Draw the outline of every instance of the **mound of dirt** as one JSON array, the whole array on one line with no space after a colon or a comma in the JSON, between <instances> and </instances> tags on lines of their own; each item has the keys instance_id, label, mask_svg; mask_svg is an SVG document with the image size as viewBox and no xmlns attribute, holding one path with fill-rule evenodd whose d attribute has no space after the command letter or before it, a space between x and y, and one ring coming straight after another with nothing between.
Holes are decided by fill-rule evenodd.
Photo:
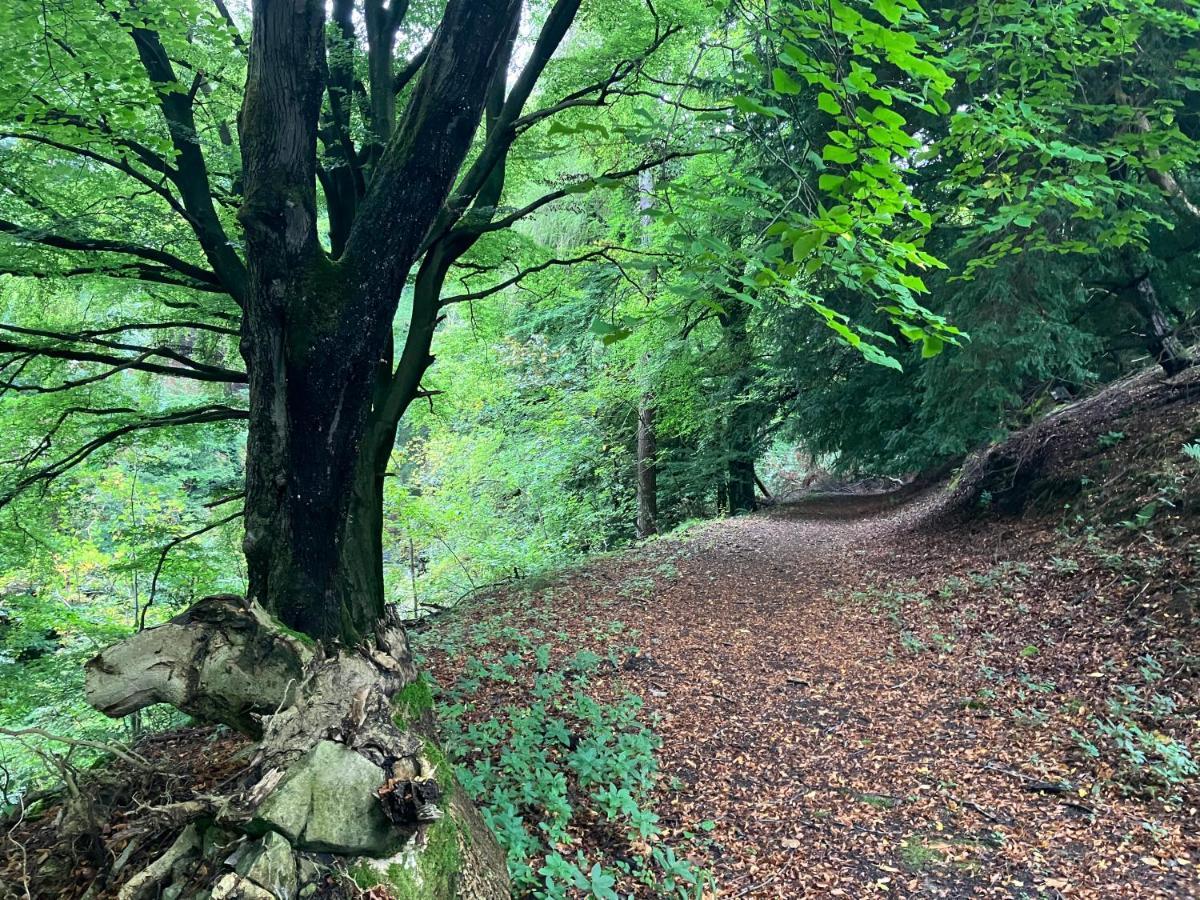
<instances>
[{"instance_id":1,"label":"mound of dirt","mask_svg":"<svg viewBox=\"0 0 1200 900\"><path fill-rule=\"evenodd\" d=\"M1043 511L1063 506L1083 490L1093 459L1131 437L1127 446L1137 446L1142 467L1152 452L1163 449L1178 453L1182 438L1192 437L1198 414L1196 404L1200 397L1200 366L1169 378L1157 367L1113 383L1096 394L1058 408L1036 422L968 458L952 491L951 504L961 509L982 504L1008 514L1018 514L1031 505Z\"/></svg>"}]
</instances>

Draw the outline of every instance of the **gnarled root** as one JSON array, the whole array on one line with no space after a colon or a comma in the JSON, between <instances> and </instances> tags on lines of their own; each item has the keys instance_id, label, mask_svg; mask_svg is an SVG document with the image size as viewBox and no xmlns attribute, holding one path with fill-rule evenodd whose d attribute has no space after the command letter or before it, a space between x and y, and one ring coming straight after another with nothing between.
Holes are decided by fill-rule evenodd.
<instances>
[{"instance_id":1,"label":"gnarled root","mask_svg":"<svg viewBox=\"0 0 1200 900\"><path fill-rule=\"evenodd\" d=\"M252 764L232 795L202 799L203 810L177 803L178 812L203 816L185 826L176 845L126 886L129 900L172 883L180 896L293 900L317 877L311 854L334 854L335 868L354 869L358 880L377 878L397 897L493 899L510 896L503 854L435 747L428 704L411 701L428 697L412 662L406 634L391 611L365 644L326 656L285 631L260 608L232 597L211 597L171 621L113 646L87 664L88 701L110 716L123 715L155 702L168 702L197 717L224 723L260 739ZM211 828L239 841L232 854L228 842L194 838ZM195 872L203 873L202 893L195 893Z\"/></svg>"},{"instance_id":2,"label":"gnarled root","mask_svg":"<svg viewBox=\"0 0 1200 900\"><path fill-rule=\"evenodd\" d=\"M161 626L145 630L108 648L85 665L85 695L89 704L108 716L120 717L157 703L167 703L202 720L223 723L255 738L262 733L256 716L268 715L290 702L314 654L299 640L281 631L262 609L229 596L214 596L203 600Z\"/></svg>"}]
</instances>

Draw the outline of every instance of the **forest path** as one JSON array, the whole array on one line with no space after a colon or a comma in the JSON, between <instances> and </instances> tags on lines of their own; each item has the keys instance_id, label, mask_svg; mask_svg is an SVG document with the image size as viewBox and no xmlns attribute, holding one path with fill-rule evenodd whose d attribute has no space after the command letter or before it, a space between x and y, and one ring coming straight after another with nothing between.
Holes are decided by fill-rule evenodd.
<instances>
[{"instance_id":1,"label":"forest path","mask_svg":"<svg viewBox=\"0 0 1200 900\"><path fill-rule=\"evenodd\" d=\"M461 614L488 666L506 651L504 632L547 635L562 666L581 650L593 653L587 691L602 700L636 692L663 743L657 755L661 775L648 806L658 814L662 841L713 875L722 897L941 897L1200 898L1200 796L1189 786L1176 805L1121 793L1111 758L1092 758L1080 748L1083 735L1095 735L1094 714L1137 679L1146 655L1180 644L1173 624L1155 633L1143 615L1134 615L1129 565L1145 547L1102 560L1084 546L1067 544L1045 520L948 521L936 514L943 495L936 490L912 497L830 496L722 521L481 597ZM591 858L618 860L649 851L597 817L585 813L573 845ZM522 700L526 675L477 682L470 720L505 719ZM473 660L472 653L432 651L428 662L440 684L452 684ZM638 897L667 896L631 883ZM460 647L442 628L430 632Z\"/></svg>"},{"instance_id":2,"label":"forest path","mask_svg":"<svg viewBox=\"0 0 1200 900\"><path fill-rule=\"evenodd\" d=\"M1200 896L1195 836L1138 804L1096 803L1073 776L1074 741L1061 741L1071 722L1053 728L1014 719L1002 701L1049 689L1023 667L1039 649L1024 632L1011 647L981 624L969 595L1001 587L1026 620L1019 579L1006 580L1005 532L984 540L929 525L933 494L892 508L887 498L833 497L709 525L673 559L678 576L660 580L654 594L623 614L645 656L621 677L661 719L663 784L659 808L664 824L685 830L712 821L706 865L716 874L722 896L779 897ZM1152 825L1190 845L1183 870L1163 871L1164 846L1137 849ZM981 657L993 662L996 643L1012 670L993 675ZM1034 630L1041 648L1053 642L1047 622ZM1054 791L1030 790L1044 780Z\"/></svg>"}]
</instances>

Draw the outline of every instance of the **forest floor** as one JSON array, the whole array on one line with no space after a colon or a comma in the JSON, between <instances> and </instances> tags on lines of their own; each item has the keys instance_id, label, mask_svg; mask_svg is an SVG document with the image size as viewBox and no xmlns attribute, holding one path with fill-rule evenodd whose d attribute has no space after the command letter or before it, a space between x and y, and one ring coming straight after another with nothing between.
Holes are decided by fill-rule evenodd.
<instances>
[{"instance_id":1,"label":"forest floor","mask_svg":"<svg viewBox=\"0 0 1200 900\"><path fill-rule=\"evenodd\" d=\"M612 692L632 690L642 697L662 739L657 807L665 833L690 843L692 861L712 872L722 896L1200 897L1200 822L1195 791L1166 803L1151 784L1119 786L1121 762L1093 758L1079 746L1091 717L1123 683L1140 690L1139 660L1158 642L1147 635L1146 608L1133 609L1110 569L1046 553L1056 538L1036 523L953 531L931 525L932 493L893 507L886 498L829 497L710 525L685 541L667 541L557 580L531 605L528 592L485 613L519 629L528 615L572 649L611 632L602 623L619 620L640 649L607 674ZM514 699L511 686L484 683L475 714L486 718ZM1179 669L1158 678L1156 691L1189 690ZM1194 652L1196 632L1164 609L1163 627L1187 633ZM585 850L609 838L605 829L584 829L578 837ZM462 659L433 659L439 677L452 679Z\"/></svg>"},{"instance_id":2,"label":"forest floor","mask_svg":"<svg viewBox=\"0 0 1200 900\"><path fill-rule=\"evenodd\" d=\"M472 625L484 662L514 649L500 635L537 631L555 637L562 660L590 646L604 662L589 683L593 695L638 694L662 740L653 801L664 841L711 874L722 897L1200 897L1200 797L1196 766L1185 747L1200 748L1199 462L1179 450L1200 433L1194 378L1178 400L1163 400L1158 377L1136 378L1019 433L990 456L993 467L1020 459L1007 484L1021 486L1020 514L1000 510L1011 498L998 487L964 511L952 486L880 496L827 496L719 522L566 572L544 583L498 591L454 614ZM627 860L647 847L622 836L597 814L573 832L589 859ZM506 716L523 690L518 664L514 681L481 679L467 719ZM430 651L428 665L442 685L454 683L472 655L453 642Z\"/></svg>"}]
</instances>

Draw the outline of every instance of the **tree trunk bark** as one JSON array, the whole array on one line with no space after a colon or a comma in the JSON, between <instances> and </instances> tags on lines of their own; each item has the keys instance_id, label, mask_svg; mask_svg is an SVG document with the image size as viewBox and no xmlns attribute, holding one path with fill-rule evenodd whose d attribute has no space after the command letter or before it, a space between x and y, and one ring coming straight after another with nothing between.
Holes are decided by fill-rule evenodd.
<instances>
[{"instance_id":1,"label":"tree trunk bark","mask_svg":"<svg viewBox=\"0 0 1200 900\"><path fill-rule=\"evenodd\" d=\"M311 345L300 348L294 331L281 338L260 326L259 316L248 309L245 347L250 372L251 410L247 460L246 538L244 544L248 565L249 595L290 627L327 642L356 643L383 613L382 558L382 475L396 427L370 418L375 393L362 387L375 376L358 348L343 347L341 365Z\"/></svg>"},{"instance_id":2,"label":"tree trunk bark","mask_svg":"<svg viewBox=\"0 0 1200 900\"><path fill-rule=\"evenodd\" d=\"M728 466L729 487L728 491L730 512L734 514L752 511L756 509L757 503L754 492L754 473L753 462L746 458L742 450L734 450L738 455L731 459Z\"/></svg>"},{"instance_id":3,"label":"tree trunk bark","mask_svg":"<svg viewBox=\"0 0 1200 900\"><path fill-rule=\"evenodd\" d=\"M639 540L657 534L657 468L656 461L657 449L655 425L656 412L652 394L642 394L638 411L637 450L637 509L636 530Z\"/></svg>"},{"instance_id":4,"label":"tree trunk bark","mask_svg":"<svg viewBox=\"0 0 1200 900\"><path fill-rule=\"evenodd\" d=\"M289 626L327 643L357 643L382 612L382 573L376 525L381 525L381 474L396 426L431 359L429 349L437 312L436 301L415 303L409 333L395 376L390 373L392 322L407 276L448 196L482 117L486 94L502 67L520 5L518 0L450 0L411 103L379 159L340 258L329 260L318 240L315 185L318 119L325 82L323 0L259 0L255 5L249 68L241 121L245 198L239 217L245 232L250 277L243 320L242 351L250 374L245 543L250 596Z\"/></svg>"},{"instance_id":5,"label":"tree trunk bark","mask_svg":"<svg viewBox=\"0 0 1200 900\"><path fill-rule=\"evenodd\" d=\"M747 327L750 307L743 303L739 303L720 318L731 371L729 382L729 410L724 421L724 442L727 459L726 467L728 510L731 514L753 511L756 507L754 466L755 460L755 439L758 413L754 405L746 400L744 395L753 382L754 376L750 355L750 343Z\"/></svg>"},{"instance_id":6,"label":"tree trunk bark","mask_svg":"<svg viewBox=\"0 0 1200 900\"><path fill-rule=\"evenodd\" d=\"M1170 325L1167 315L1160 303L1155 289L1149 275L1145 275L1136 282L1137 307L1147 325L1147 337L1148 347L1155 360L1168 376L1174 376L1195 364Z\"/></svg>"}]
</instances>

